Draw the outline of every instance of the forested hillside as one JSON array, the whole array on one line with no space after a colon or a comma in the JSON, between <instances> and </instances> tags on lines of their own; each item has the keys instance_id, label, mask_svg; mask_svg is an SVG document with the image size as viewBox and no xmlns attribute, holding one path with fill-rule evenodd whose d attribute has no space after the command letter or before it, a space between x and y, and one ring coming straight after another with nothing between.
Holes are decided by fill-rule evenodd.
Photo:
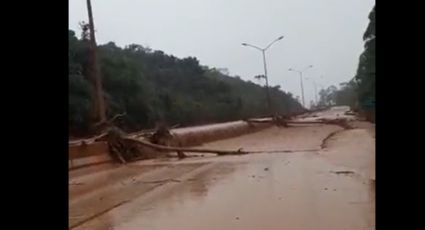
<instances>
[{"instance_id":1,"label":"forested hillside","mask_svg":"<svg viewBox=\"0 0 425 230\"><path fill-rule=\"evenodd\" d=\"M340 87L338 90L335 86L331 86L326 89L320 91L320 99L319 106L332 105L347 105L355 109L357 109L369 111L374 109L375 105L375 83L376 79L375 64L375 44L376 40L375 27L375 6L369 14L369 23L363 35L364 45L364 50L360 56L356 74L349 82L340 83Z\"/></svg>"},{"instance_id":2,"label":"forested hillside","mask_svg":"<svg viewBox=\"0 0 425 230\"><path fill-rule=\"evenodd\" d=\"M233 120L244 118L268 115L265 88L250 81L244 81L237 77L228 76L213 68L201 66L196 58L190 57L181 59L167 54L134 44L121 48L111 42L97 47L105 97L107 105L107 113L109 117L125 112L126 114L118 125L129 131L151 128L159 121L164 121L170 124L179 124L183 126ZM73 31L69 31L69 123L70 133L74 136L84 135L88 131L89 114L91 103L90 84L86 77L88 57L88 41L85 35L78 35ZM273 105L279 113L298 112L303 108L291 95L283 92L277 87L271 87L271 93Z\"/></svg>"}]
</instances>

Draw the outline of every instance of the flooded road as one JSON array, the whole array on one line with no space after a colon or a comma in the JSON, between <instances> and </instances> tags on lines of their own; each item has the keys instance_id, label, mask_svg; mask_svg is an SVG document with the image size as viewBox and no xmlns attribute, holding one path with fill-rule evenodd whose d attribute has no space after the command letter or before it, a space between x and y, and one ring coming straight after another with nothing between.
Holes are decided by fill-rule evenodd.
<instances>
[{"instance_id":1,"label":"flooded road","mask_svg":"<svg viewBox=\"0 0 425 230\"><path fill-rule=\"evenodd\" d=\"M374 191L370 181L374 178L374 138L370 130L374 128L368 124L361 124L357 129L345 130L337 126L320 125L284 128L273 127L262 131L234 138L209 143L201 147L225 149L233 149L241 147L247 150L294 150L290 153L279 152L233 156L207 156L182 160L152 160L133 163L128 165L101 168L94 173L80 174L74 172L70 177L70 229L116 229L120 230L149 229L156 230L175 229L249 229L281 229L348 230L375 229ZM331 135L325 149L321 149L322 141Z\"/></svg>"}]
</instances>

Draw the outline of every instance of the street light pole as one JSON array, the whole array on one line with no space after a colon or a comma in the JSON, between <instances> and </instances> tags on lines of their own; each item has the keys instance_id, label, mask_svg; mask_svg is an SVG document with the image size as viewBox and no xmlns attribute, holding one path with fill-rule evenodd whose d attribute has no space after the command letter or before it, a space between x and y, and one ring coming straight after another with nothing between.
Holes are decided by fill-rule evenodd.
<instances>
[{"instance_id":1,"label":"street light pole","mask_svg":"<svg viewBox=\"0 0 425 230\"><path fill-rule=\"evenodd\" d=\"M300 77L300 83L301 87L302 99L303 106L305 107L304 91L303 86L303 82L302 73L303 72L299 71Z\"/></svg>"},{"instance_id":2,"label":"street light pole","mask_svg":"<svg viewBox=\"0 0 425 230\"><path fill-rule=\"evenodd\" d=\"M302 99L302 103L305 108L304 90L303 87L303 78L302 73L308 69L313 67L313 65L309 65L309 66L305 68L305 69L301 71L293 69L294 68L289 68L288 71L298 72L300 75L300 83L301 89Z\"/></svg>"},{"instance_id":3,"label":"street light pole","mask_svg":"<svg viewBox=\"0 0 425 230\"><path fill-rule=\"evenodd\" d=\"M283 39L284 36L280 36L269 44L269 45L264 48L261 48L254 45L251 45L247 43L242 43L243 46L249 46L258 50L262 52L264 69L264 76L266 84L266 88L267 100L269 112L273 113L272 108L270 95L268 81L267 68L265 51L269 48L271 47L271 45L280 40Z\"/></svg>"},{"instance_id":4,"label":"street light pole","mask_svg":"<svg viewBox=\"0 0 425 230\"><path fill-rule=\"evenodd\" d=\"M310 78L305 78L308 80L312 80L314 87L315 102L316 106L318 102L317 97L317 84L315 80Z\"/></svg>"},{"instance_id":5,"label":"street light pole","mask_svg":"<svg viewBox=\"0 0 425 230\"><path fill-rule=\"evenodd\" d=\"M268 103L268 107L269 111L273 112L270 110L272 110L270 94L269 89L267 73L266 58L265 54L265 50L262 50L263 59L264 69L265 77L266 87L267 99Z\"/></svg>"}]
</instances>

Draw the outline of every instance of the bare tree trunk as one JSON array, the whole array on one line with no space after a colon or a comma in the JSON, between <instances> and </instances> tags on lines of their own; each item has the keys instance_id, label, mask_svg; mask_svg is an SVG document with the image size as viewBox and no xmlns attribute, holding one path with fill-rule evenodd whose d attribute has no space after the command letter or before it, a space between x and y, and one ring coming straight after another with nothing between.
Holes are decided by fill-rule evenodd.
<instances>
[{"instance_id":1,"label":"bare tree trunk","mask_svg":"<svg viewBox=\"0 0 425 230\"><path fill-rule=\"evenodd\" d=\"M214 153L218 155L237 155L248 154L248 152L244 151L241 150L243 149L239 149L234 151L219 150L213 149L203 149L187 148L173 147L154 144L149 142L129 137L123 137L124 140L130 141L134 143L161 151L185 152L204 153Z\"/></svg>"}]
</instances>

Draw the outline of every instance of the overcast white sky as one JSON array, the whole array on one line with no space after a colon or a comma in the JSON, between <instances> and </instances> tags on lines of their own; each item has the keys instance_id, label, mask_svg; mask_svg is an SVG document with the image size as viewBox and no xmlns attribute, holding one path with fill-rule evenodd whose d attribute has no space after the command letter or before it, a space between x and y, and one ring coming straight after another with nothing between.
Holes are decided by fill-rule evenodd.
<instances>
[{"instance_id":1,"label":"overcast white sky","mask_svg":"<svg viewBox=\"0 0 425 230\"><path fill-rule=\"evenodd\" d=\"M202 65L219 68L228 68L231 75L237 75L246 80L257 82L253 77L263 73L262 57L260 51L240 45L244 42L263 47L278 37L284 35L284 39L274 44L266 53L270 86L280 85L283 90L301 96L299 76L294 72L288 72L288 68L302 69L309 65L315 66L304 73L305 78L314 78L319 83L326 87L332 84L337 85L352 78L356 70L359 56L363 50L362 36L368 24L368 15L375 3L373 0L92 0L92 4L97 34L97 42L101 44L112 41L120 46L135 43L179 57L195 56ZM86 0L69 0L69 28L79 32L78 22L87 20ZM306 79L304 83L306 107L314 98L313 82Z\"/></svg>"}]
</instances>

